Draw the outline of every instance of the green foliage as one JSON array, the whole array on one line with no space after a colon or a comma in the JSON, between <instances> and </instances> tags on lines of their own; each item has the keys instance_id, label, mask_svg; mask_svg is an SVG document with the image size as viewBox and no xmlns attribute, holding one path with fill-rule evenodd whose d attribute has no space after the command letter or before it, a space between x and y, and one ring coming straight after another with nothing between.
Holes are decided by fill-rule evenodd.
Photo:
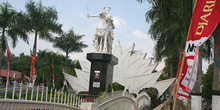
<instances>
[{"instance_id":1,"label":"green foliage","mask_svg":"<svg viewBox=\"0 0 220 110\"><path fill-rule=\"evenodd\" d=\"M111 93L112 89L111 84L109 82L107 89L107 93Z\"/></svg>"},{"instance_id":2,"label":"green foliage","mask_svg":"<svg viewBox=\"0 0 220 110\"><path fill-rule=\"evenodd\" d=\"M136 0L140 3L147 1L152 7L147 11L145 15L146 19L146 22L150 22L152 23L148 32L151 36L152 40L156 42L154 47L155 55L155 60L158 62L162 61L162 59L166 59L165 60L166 65L163 70L164 72L169 74L169 77L174 77L176 73L178 61L179 56L184 49L185 47L187 37L192 15L192 11L193 7L192 2L191 0L177 0L179 1L173 0ZM204 46L203 44L203 49L205 49L203 57L209 59L212 54L211 50L213 42L212 38L210 37L205 44Z\"/></svg>"},{"instance_id":3,"label":"green foliage","mask_svg":"<svg viewBox=\"0 0 220 110\"><path fill-rule=\"evenodd\" d=\"M0 38L0 69L1 71L2 64L3 54L5 51L6 47L8 44L8 40L10 40L13 46L13 48L15 47L19 38L23 40L23 41L28 43L28 38L26 29L23 24L23 19L24 21L25 17L22 12L16 12L11 5L8 2L4 2L0 4L0 29L1 33Z\"/></svg>"},{"instance_id":4,"label":"green foliage","mask_svg":"<svg viewBox=\"0 0 220 110\"><path fill-rule=\"evenodd\" d=\"M167 73L167 77L171 78L176 76L177 72L176 74L178 65L179 57L180 56L173 56L171 57L166 57L168 58L164 60L165 64L165 68L164 66L163 71L166 75Z\"/></svg>"},{"instance_id":5,"label":"green foliage","mask_svg":"<svg viewBox=\"0 0 220 110\"><path fill-rule=\"evenodd\" d=\"M148 32L151 34L151 37L156 43L154 47L156 61L158 62L162 61L163 57L165 60L166 65L163 70L164 72L168 74L169 77L173 77L176 73L179 55L180 55L182 50L184 49L190 23L191 19L192 11L192 5L190 0L181 0L177 1L173 0L154 0L156 1L150 0L146 0L147 1L152 5L152 8L146 12L145 17L146 15L146 22L152 22L152 24ZM141 3L145 0L143 0L136 0Z\"/></svg>"},{"instance_id":6,"label":"green foliage","mask_svg":"<svg viewBox=\"0 0 220 110\"><path fill-rule=\"evenodd\" d=\"M140 91L139 93L143 92L147 92L147 94L151 97L151 101L152 103L151 104L151 108L154 108L160 104L160 99L157 98L158 92L159 91L155 88L151 87L150 88L146 88L141 90Z\"/></svg>"},{"instance_id":7,"label":"green foliage","mask_svg":"<svg viewBox=\"0 0 220 110\"><path fill-rule=\"evenodd\" d=\"M108 94L106 91L104 92L101 91L98 95L99 98L103 98L107 96Z\"/></svg>"},{"instance_id":8,"label":"green foliage","mask_svg":"<svg viewBox=\"0 0 220 110\"><path fill-rule=\"evenodd\" d=\"M136 93L135 93L131 93L136 99L137 95Z\"/></svg>"},{"instance_id":9,"label":"green foliage","mask_svg":"<svg viewBox=\"0 0 220 110\"><path fill-rule=\"evenodd\" d=\"M67 92L68 92L67 87L68 86L64 85L64 90L62 91Z\"/></svg>"},{"instance_id":10,"label":"green foliage","mask_svg":"<svg viewBox=\"0 0 220 110\"><path fill-rule=\"evenodd\" d=\"M26 10L26 13L27 19L25 23L28 23L26 24L31 31L29 32L33 32L35 36L33 50L33 54L36 55L36 50L37 46L36 46L38 35L39 37L39 38L44 40L51 41L52 41L52 33L61 33L62 31L61 29L62 25L58 23L57 22L58 18L58 14L56 10L52 7L44 7L41 2L41 1L38 3L36 3L30 0L30 1L27 2L25 6Z\"/></svg>"},{"instance_id":11,"label":"green foliage","mask_svg":"<svg viewBox=\"0 0 220 110\"><path fill-rule=\"evenodd\" d=\"M124 86L123 86L118 83L113 83L112 86L113 90L116 91L120 90L124 90Z\"/></svg>"},{"instance_id":12,"label":"green foliage","mask_svg":"<svg viewBox=\"0 0 220 110\"><path fill-rule=\"evenodd\" d=\"M206 74L203 74L202 79L203 88L202 93L202 97L208 99L212 99L212 94L213 80L213 76L214 64L212 64L214 63L210 64L207 70Z\"/></svg>"},{"instance_id":13,"label":"green foliage","mask_svg":"<svg viewBox=\"0 0 220 110\"><path fill-rule=\"evenodd\" d=\"M67 73L68 73L72 75L77 77L75 70L75 69L72 68L82 69L81 68L79 61L77 60L72 61L71 59L68 59L67 64Z\"/></svg>"},{"instance_id":14,"label":"green foliage","mask_svg":"<svg viewBox=\"0 0 220 110\"><path fill-rule=\"evenodd\" d=\"M11 92L7 92L7 97L8 99L12 99L12 97L13 93ZM18 99L18 97L15 93L14 95L14 99ZM5 95L5 93L3 93L2 97L6 96Z\"/></svg>"},{"instance_id":15,"label":"green foliage","mask_svg":"<svg viewBox=\"0 0 220 110\"><path fill-rule=\"evenodd\" d=\"M13 47L15 47L18 40L18 38L20 38L26 42L28 43L28 37L26 33L25 29L22 24L23 24L22 22L24 18L23 13L19 12L16 12L11 5L7 2L4 2L0 4L0 21L1 39L0 48L4 50L2 51L5 51L6 46L8 42L7 43L7 39L10 38L12 41Z\"/></svg>"},{"instance_id":16,"label":"green foliage","mask_svg":"<svg viewBox=\"0 0 220 110\"><path fill-rule=\"evenodd\" d=\"M80 41L84 35L81 35L75 34L73 30L69 30L66 34L65 32L60 35L59 37L55 37L53 40L54 44L53 45L54 47L59 49L65 52L66 56L66 64L65 68L66 67L65 71L67 72L66 68L67 70L67 66L68 58L69 53L76 52L82 52L82 49L87 47L89 46L85 44L81 41Z\"/></svg>"},{"instance_id":17,"label":"green foliage","mask_svg":"<svg viewBox=\"0 0 220 110\"><path fill-rule=\"evenodd\" d=\"M13 56L15 57L10 57L10 68L11 70L15 70L21 72L23 76L24 75L30 76L29 72L30 74L30 67L31 63L30 59L31 59L29 55L24 55L24 53L22 53L17 57ZM5 61L4 66L6 69L6 65L7 65Z\"/></svg>"},{"instance_id":18,"label":"green foliage","mask_svg":"<svg viewBox=\"0 0 220 110\"><path fill-rule=\"evenodd\" d=\"M52 86L52 80L53 76L52 71L52 58L54 62L55 86L58 90L59 89L63 87L63 83L64 77L62 73L63 69L63 68L65 65L65 57L62 55L55 53L51 51L43 50L39 50L39 53L38 51L35 64L36 72L37 70L37 75L36 84L43 83L44 81L45 85L45 86L49 86L50 89ZM24 55L24 53L22 53L18 56L16 56L12 55L10 59L10 69L13 70L18 71L22 73L22 75L25 75L30 76L30 71L31 59L29 55ZM68 59L68 73L72 75L76 75L75 71L70 71L73 70L75 69L73 68L81 68L79 64L79 61L73 61L70 59ZM6 57L3 61L3 68L7 69L6 68Z\"/></svg>"},{"instance_id":19,"label":"green foliage","mask_svg":"<svg viewBox=\"0 0 220 110\"><path fill-rule=\"evenodd\" d=\"M169 74L162 73L158 80L158 81L165 80L171 78L167 75Z\"/></svg>"}]
</instances>

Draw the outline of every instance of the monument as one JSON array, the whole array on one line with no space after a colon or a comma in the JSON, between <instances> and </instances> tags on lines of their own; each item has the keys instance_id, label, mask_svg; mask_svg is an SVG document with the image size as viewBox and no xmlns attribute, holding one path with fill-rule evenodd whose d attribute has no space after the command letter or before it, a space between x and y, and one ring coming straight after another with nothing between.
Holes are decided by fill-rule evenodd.
<instances>
[{"instance_id":1,"label":"monument","mask_svg":"<svg viewBox=\"0 0 220 110\"><path fill-rule=\"evenodd\" d=\"M135 44L133 44L128 49L123 50L119 40L112 51L112 46L111 46L114 38L113 33L114 26L111 14L109 14L110 7L105 7L99 15L90 15L88 12L88 18L95 17L99 17L100 21L96 29L96 33L94 35L93 44L95 48L95 52L86 54L88 60L84 61L80 61L80 65L82 69L75 69L77 77L68 74L63 72L65 78L69 83L73 89L77 94L81 91L88 91L91 97L97 94L102 91L105 91L109 83L116 82L124 86L126 91L128 89L130 93L134 93L138 94L138 92L144 88L148 88L152 87L158 89L158 99L162 95L173 82L176 79L174 78L158 81L159 78L163 71L153 72L158 64L153 62L153 58L146 58L146 53L143 53L139 50L134 50Z\"/></svg>"},{"instance_id":2,"label":"monument","mask_svg":"<svg viewBox=\"0 0 220 110\"><path fill-rule=\"evenodd\" d=\"M111 54L112 52L112 44L114 39L113 34L113 29L115 28L114 26L112 17L110 13L109 12L111 8L109 7L104 7L104 10L101 11L100 14L96 15L91 15L90 16L89 11L87 15L88 18L95 17L99 17L100 19L100 21L97 27L96 28L96 33L94 34L93 45L95 48L95 52L93 53L89 53L87 54L87 58L91 63L90 73L89 94L92 95L98 95L102 90L102 92L106 91L108 85L111 84L112 84L113 74L113 66L117 64L118 60L115 56ZM87 10L88 11L88 7Z\"/></svg>"}]
</instances>

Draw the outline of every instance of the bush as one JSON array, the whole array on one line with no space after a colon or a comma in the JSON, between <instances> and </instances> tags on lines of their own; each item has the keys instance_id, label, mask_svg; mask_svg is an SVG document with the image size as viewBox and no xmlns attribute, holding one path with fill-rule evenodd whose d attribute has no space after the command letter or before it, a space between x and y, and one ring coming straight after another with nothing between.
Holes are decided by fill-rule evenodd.
<instances>
[{"instance_id":1,"label":"bush","mask_svg":"<svg viewBox=\"0 0 220 110\"><path fill-rule=\"evenodd\" d=\"M90 92L86 91L81 91L77 94L88 94Z\"/></svg>"},{"instance_id":2,"label":"bush","mask_svg":"<svg viewBox=\"0 0 220 110\"><path fill-rule=\"evenodd\" d=\"M107 89L107 93L111 93L112 89L111 84L109 82Z\"/></svg>"},{"instance_id":3,"label":"bush","mask_svg":"<svg viewBox=\"0 0 220 110\"><path fill-rule=\"evenodd\" d=\"M138 94L133 93L131 93L136 99L137 95Z\"/></svg>"},{"instance_id":4,"label":"bush","mask_svg":"<svg viewBox=\"0 0 220 110\"><path fill-rule=\"evenodd\" d=\"M12 99L12 94L14 93L10 92L7 92L7 97L8 99ZM18 95L17 97L15 93L14 95L14 99L18 99ZM3 96L4 98L5 94L5 92Z\"/></svg>"}]
</instances>

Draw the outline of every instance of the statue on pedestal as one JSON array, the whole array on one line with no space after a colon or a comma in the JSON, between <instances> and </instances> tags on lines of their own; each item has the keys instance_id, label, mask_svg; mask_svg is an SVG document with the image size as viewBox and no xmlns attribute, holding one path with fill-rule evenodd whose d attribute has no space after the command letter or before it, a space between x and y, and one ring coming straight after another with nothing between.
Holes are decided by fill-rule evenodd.
<instances>
[{"instance_id":1,"label":"statue on pedestal","mask_svg":"<svg viewBox=\"0 0 220 110\"><path fill-rule=\"evenodd\" d=\"M104 7L104 10L101 11L100 14L96 15L90 15L88 11L88 7L87 10L88 14L87 15L88 18L95 17L99 17L100 19L100 21L97 27L96 28L96 33L94 34L93 45L95 48L97 52L112 53L112 45L114 38L113 33L113 29L115 28L113 23L113 19L111 14L109 12L111 8L109 7Z\"/></svg>"}]
</instances>

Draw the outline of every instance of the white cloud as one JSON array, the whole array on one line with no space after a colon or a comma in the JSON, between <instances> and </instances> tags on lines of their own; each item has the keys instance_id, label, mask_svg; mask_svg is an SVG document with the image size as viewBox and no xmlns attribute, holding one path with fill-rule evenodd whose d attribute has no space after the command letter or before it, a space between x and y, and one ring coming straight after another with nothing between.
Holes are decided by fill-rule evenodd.
<instances>
[{"instance_id":1,"label":"white cloud","mask_svg":"<svg viewBox=\"0 0 220 110\"><path fill-rule=\"evenodd\" d=\"M121 18L117 17L113 17L113 22L115 26L116 27L120 27L122 25L126 25L127 24L125 20Z\"/></svg>"},{"instance_id":2,"label":"white cloud","mask_svg":"<svg viewBox=\"0 0 220 110\"><path fill-rule=\"evenodd\" d=\"M79 59L79 56L73 53L69 55L70 59L74 60Z\"/></svg>"},{"instance_id":3,"label":"white cloud","mask_svg":"<svg viewBox=\"0 0 220 110\"><path fill-rule=\"evenodd\" d=\"M132 32L133 35L139 38L144 39L150 41L151 41L150 36L148 34L144 33L139 30L136 30Z\"/></svg>"},{"instance_id":4,"label":"white cloud","mask_svg":"<svg viewBox=\"0 0 220 110\"><path fill-rule=\"evenodd\" d=\"M85 17L85 13L83 11L79 11L81 12L78 12L77 16L80 17L84 18Z\"/></svg>"}]
</instances>

